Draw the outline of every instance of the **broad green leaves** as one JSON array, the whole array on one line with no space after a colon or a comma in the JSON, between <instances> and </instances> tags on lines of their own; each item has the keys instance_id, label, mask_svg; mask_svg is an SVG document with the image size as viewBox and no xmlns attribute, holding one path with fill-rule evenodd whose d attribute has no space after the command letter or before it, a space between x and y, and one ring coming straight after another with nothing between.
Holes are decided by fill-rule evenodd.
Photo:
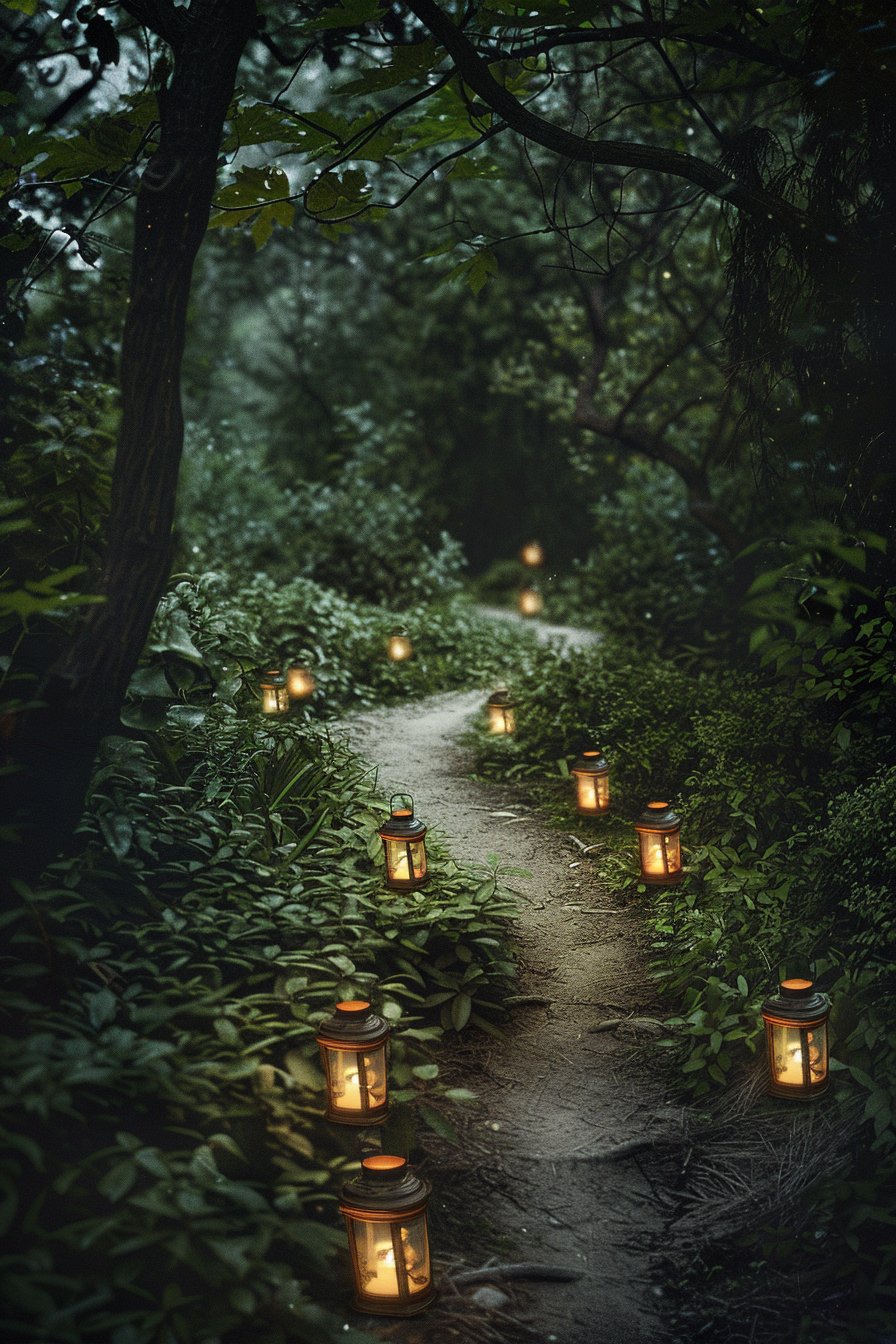
<instances>
[{"instance_id":1,"label":"broad green leaves","mask_svg":"<svg viewBox=\"0 0 896 1344\"><path fill-rule=\"evenodd\" d=\"M258 249L269 239L275 223L287 229L293 225L295 209L291 199L289 181L283 170L277 167L240 169L233 182L219 191L213 203L220 213L212 217L208 227L234 227L252 220L251 233Z\"/></svg>"}]
</instances>

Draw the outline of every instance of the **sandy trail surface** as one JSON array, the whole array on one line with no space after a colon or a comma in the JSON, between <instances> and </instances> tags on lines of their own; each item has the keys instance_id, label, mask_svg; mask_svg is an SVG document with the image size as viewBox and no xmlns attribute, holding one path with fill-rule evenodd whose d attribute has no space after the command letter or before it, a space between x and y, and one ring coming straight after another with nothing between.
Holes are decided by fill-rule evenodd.
<instances>
[{"instance_id":1,"label":"sandy trail surface","mask_svg":"<svg viewBox=\"0 0 896 1344\"><path fill-rule=\"evenodd\" d=\"M637 1139L669 1137L679 1129L679 1108L666 1102L662 1082L637 1059L635 1031L592 1031L607 1018L656 1012L639 914L608 889L574 840L549 827L506 786L471 781L469 755L456 741L483 706L482 691L443 694L420 702L354 714L339 725L350 746L379 768L379 784L389 792L405 788L413 794L416 814L444 837L458 863L482 861L495 852L503 863L527 869L532 877L508 879L521 898L516 937L521 969L520 993L548 1001L517 1007L508 1018L506 1042L488 1040L487 1063L473 1084L486 1108L476 1136L483 1135L491 1157L482 1170L481 1211L515 1249L502 1260L535 1261L584 1270L578 1282L538 1284L528 1291L527 1339L572 1344L651 1344L665 1339L662 1293L652 1273L662 1221L659 1197L637 1155L606 1157L607 1151Z\"/></svg>"}]
</instances>

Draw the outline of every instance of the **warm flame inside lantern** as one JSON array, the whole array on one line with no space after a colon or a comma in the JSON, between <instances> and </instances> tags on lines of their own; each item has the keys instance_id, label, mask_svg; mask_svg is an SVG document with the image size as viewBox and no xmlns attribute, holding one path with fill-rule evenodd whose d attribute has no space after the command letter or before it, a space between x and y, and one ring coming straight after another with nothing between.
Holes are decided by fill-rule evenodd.
<instances>
[{"instance_id":1,"label":"warm flame inside lantern","mask_svg":"<svg viewBox=\"0 0 896 1344\"><path fill-rule=\"evenodd\" d=\"M493 734L512 734L515 730L515 708L517 704L505 683L499 683L487 702L488 722L489 731Z\"/></svg>"},{"instance_id":2,"label":"warm flame inside lantern","mask_svg":"<svg viewBox=\"0 0 896 1344\"><path fill-rule=\"evenodd\" d=\"M769 1091L776 1096L797 1099L809 1099L825 1091L829 1083L828 1072L827 1022L831 1005L826 995L814 991L812 981L794 978L781 982L778 995L765 1000L760 1009L766 1026L770 1075Z\"/></svg>"},{"instance_id":3,"label":"warm flame inside lantern","mask_svg":"<svg viewBox=\"0 0 896 1344\"><path fill-rule=\"evenodd\" d=\"M404 631L395 631L389 638L387 649L388 657L393 661L402 661L410 657L413 651L412 644Z\"/></svg>"},{"instance_id":4,"label":"warm flame inside lantern","mask_svg":"<svg viewBox=\"0 0 896 1344\"><path fill-rule=\"evenodd\" d=\"M518 599L518 611L525 616L538 614L542 610L543 600L541 594L536 588L526 587L520 591Z\"/></svg>"},{"instance_id":5,"label":"warm flame inside lantern","mask_svg":"<svg viewBox=\"0 0 896 1344\"><path fill-rule=\"evenodd\" d=\"M587 816L597 815L607 811L609 807L609 765L600 750L585 750L571 768L571 774L576 778L576 807L579 814Z\"/></svg>"},{"instance_id":6,"label":"warm flame inside lantern","mask_svg":"<svg viewBox=\"0 0 896 1344\"><path fill-rule=\"evenodd\" d=\"M530 567L538 567L544 562L545 556L544 550L540 543L536 541L531 541L522 547L519 553L519 557L524 564Z\"/></svg>"},{"instance_id":7,"label":"warm flame inside lantern","mask_svg":"<svg viewBox=\"0 0 896 1344\"><path fill-rule=\"evenodd\" d=\"M667 802L651 802L644 813L634 825L639 836L640 858L640 880L645 883L670 885L682 879L680 836L680 820Z\"/></svg>"},{"instance_id":8,"label":"warm flame inside lantern","mask_svg":"<svg viewBox=\"0 0 896 1344\"><path fill-rule=\"evenodd\" d=\"M345 1215L355 1282L354 1306L361 1311L387 1315L407 1316L423 1310L434 1301L426 1218L426 1205L431 1192L430 1183L409 1172L405 1158L381 1154L363 1158L360 1176L342 1186L339 1209Z\"/></svg>"},{"instance_id":9,"label":"warm flame inside lantern","mask_svg":"<svg viewBox=\"0 0 896 1344\"><path fill-rule=\"evenodd\" d=\"M293 699L305 699L312 695L315 689L315 681L310 671L302 663L296 663L289 667L286 674L288 695Z\"/></svg>"},{"instance_id":10,"label":"warm flame inside lantern","mask_svg":"<svg viewBox=\"0 0 896 1344\"><path fill-rule=\"evenodd\" d=\"M413 799L409 798L410 806L393 807L396 798L400 799L406 796L396 794L390 802L390 817L381 827L378 833L383 840L386 865L385 885L391 889L410 890L421 887L427 881L427 865L424 838L427 827L415 817L413 811Z\"/></svg>"},{"instance_id":11,"label":"warm flame inside lantern","mask_svg":"<svg viewBox=\"0 0 896 1344\"><path fill-rule=\"evenodd\" d=\"M289 696L286 679L279 669L266 671L259 681L259 686L262 696L262 712L268 714L277 714L285 712L289 707Z\"/></svg>"},{"instance_id":12,"label":"warm flame inside lantern","mask_svg":"<svg viewBox=\"0 0 896 1344\"><path fill-rule=\"evenodd\" d=\"M338 1002L334 1015L319 1024L317 1038L327 1082L326 1119L340 1123L366 1126L381 1123L389 1114L387 1087L386 1055L389 1027L387 1022L372 1011L370 1002L359 1000Z\"/></svg>"}]
</instances>

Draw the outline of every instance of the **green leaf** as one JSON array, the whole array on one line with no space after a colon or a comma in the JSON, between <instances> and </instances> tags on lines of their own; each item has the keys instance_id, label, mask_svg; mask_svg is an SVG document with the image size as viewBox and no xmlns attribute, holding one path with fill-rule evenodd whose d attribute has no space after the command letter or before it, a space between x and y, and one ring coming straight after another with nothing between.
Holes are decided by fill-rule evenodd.
<instances>
[{"instance_id":1,"label":"green leaf","mask_svg":"<svg viewBox=\"0 0 896 1344\"><path fill-rule=\"evenodd\" d=\"M114 1203L123 1197L132 1187L138 1176L138 1166L130 1159L126 1159L110 1169L101 1179L97 1185L98 1192Z\"/></svg>"},{"instance_id":2,"label":"green leaf","mask_svg":"<svg viewBox=\"0 0 896 1344\"><path fill-rule=\"evenodd\" d=\"M421 1104L417 1109L418 1115L428 1127L441 1137L454 1144L459 1144L460 1140L457 1131L453 1125L440 1114L427 1105Z\"/></svg>"},{"instance_id":3,"label":"green leaf","mask_svg":"<svg viewBox=\"0 0 896 1344\"><path fill-rule=\"evenodd\" d=\"M439 1071L439 1066L433 1063L413 1067L412 1072L418 1078L428 1081L437 1078Z\"/></svg>"},{"instance_id":4,"label":"green leaf","mask_svg":"<svg viewBox=\"0 0 896 1344\"><path fill-rule=\"evenodd\" d=\"M454 998L451 1004L451 1021L455 1030L460 1032L469 1020L472 1009L472 999L467 993L459 993Z\"/></svg>"}]
</instances>

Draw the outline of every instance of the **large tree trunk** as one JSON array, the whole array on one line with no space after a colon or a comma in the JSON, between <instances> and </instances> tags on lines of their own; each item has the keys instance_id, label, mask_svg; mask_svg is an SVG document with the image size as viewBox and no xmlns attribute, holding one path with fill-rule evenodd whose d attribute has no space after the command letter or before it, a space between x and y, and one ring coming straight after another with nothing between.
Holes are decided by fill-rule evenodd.
<instances>
[{"instance_id":1,"label":"large tree trunk","mask_svg":"<svg viewBox=\"0 0 896 1344\"><path fill-rule=\"evenodd\" d=\"M145 170L137 200L129 303L121 354L122 417L114 469L101 604L91 608L71 644L47 676L39 693L46 707L21 716L11 750L16 772L5 777L15 811L21 815L25 843L10 849L11 866L21 877L33 878L66 841L80 818L91 768L101 736L118 728L120 708L170 569L175 498L183 440L180 377L192 269L209 217L224 119L233 94L240 56L257 23L255 0L193 0L188 10L165 0L123 0L126 9L169 43L175 59L170 84L160 94L161 144Z\"/></svg>"}]
</instances>

